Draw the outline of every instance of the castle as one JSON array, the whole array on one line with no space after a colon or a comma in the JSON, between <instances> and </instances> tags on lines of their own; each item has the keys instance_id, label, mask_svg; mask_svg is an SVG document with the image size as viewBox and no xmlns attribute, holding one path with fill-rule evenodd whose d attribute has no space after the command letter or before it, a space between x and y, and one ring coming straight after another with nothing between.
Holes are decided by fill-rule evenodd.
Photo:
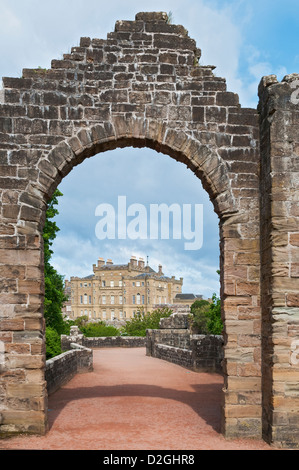
<instances>
[{"instance_id":1,"label":"castle","mask_svg":"<svg viewBox=\"0 0 299 470\"><path fill-rule=\"evenodd\" d=\"M146 263L143 258L132 256L127 264L114 264L110 258L105 262L103 258L99 258L97 264L93 264L93 274L86 277L73 277L65 281L65 289L69 299L65 306L64 312L71 320L81 316L87 316L89 320L120 321L132 318L142 309L146 312L152 311L157 304L161 305L174 304L176 295L182 293L183 277L178 280L174 276L170 277L165 276L160 265L157 272Z\"/></svg>"}]
</instances>

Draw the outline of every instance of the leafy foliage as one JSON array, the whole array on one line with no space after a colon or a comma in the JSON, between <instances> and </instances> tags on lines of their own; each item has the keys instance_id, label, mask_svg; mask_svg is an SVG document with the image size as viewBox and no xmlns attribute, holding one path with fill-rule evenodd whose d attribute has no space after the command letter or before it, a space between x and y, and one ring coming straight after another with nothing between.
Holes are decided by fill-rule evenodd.
<instances>
[{"instance_id":1,"label":"leafy foliage","mask_svg":"<svg viewBox=\"0 0 299 470\"><path fill-rule=\"evenodd\" d=\"M169 11L168 15L167 16L167 24L172 24L173 22L173 15L172 11Z\"/></svg>"},{"instance_id":2,"label":"leafy foliage","mask_svg":"<svg viewBox=\"0 0 299 470\"><path fill-rule=\"evenodd\" d=\"M56 222L52 220L58 213L56 206L58 203L58 197L62 196L62 193L58 190L56 190L51 200L49 201L46 213L46 219L43 232L44 246L44 265L45 287L44 313L46 325L46 329L50 328L47 335L47 329L46 332L46 348L48 347L48 354L53 353L56 351L56 347L53 347L54 341L54 332L55 330L58 336L69 332L69 326L64 320L62 314L62 308L64 303L67 299L64 292L64 283L63 276L58 273L50 263L51 257L53 253L51 247L59 229L56 224ZM51 345L47 345L47 341L49 341Z\"/></svg>"},{"instance_id":3,"label":"leafy foliage","mask_svg":"<svg viewBox=\"0 0 299 470\"><path fill-rule=\"evenodd\" d=\"M174 312L167 307L163 307L150 312L145 313L143 309L137 312L136 316L127 321L127 322L121 333L122 335L133 336L146 336L146 329L159 329L160 318L168 317Z\"/></svg>"},{"instance_id":4,"label":"leafy foliage","mask_svg":"<svg viewBox=\"0 0 299 470\"><path fill-rule=\"evenodd\" d=\"M208 334L207 319L208 312L210 307L210 303L208 301L204 300L196 300L192 305L190 309L191 315L191 320L193 329L199 334Z\"/></svg>"},{"instance_id":5,"label":"leafy foliage","mask_svg":"<svg viewBox=\"0 0 299 470\"><path fill-rule=\"evenodd\" d=\"M60 336L57 331L53 328L49 327L46 327L46 359L49 359L58 355L61 354L61 345Z\"/></svg>"},{"instance_id":6,"label":"leafy foliage","mask_svg":"<svg viewBox=\"0 0 299 470\"><path fill-rule=\"evenodd\" d=\"M87 337L97 337L116 336L120 336L120 332L118 329L113 326L107 325L103 322L98 322L96 323L89 323L85 325L82 324L80 327L80 331Z\"/></svg>"},{"instance_id":7,"label":"leafy foliage","mask_svg":"<svg viewBox=\"0 0 299 470\"><path fill-rule=\"evenodd\" d=\"M190 311L191 311L191 321L193 329L199 334L209 334L220 335L222 334L223 326L221 318L221 303L220 298L217 297L215 292L212 297L212 303L204 300L196 301L192 304Z\"/></svg>"},{"instance_id":8,"label":"leafy foliage","mask_svg":"<svg viewBox=\"0 0 299 470\"><path fill-rule=\"evenodd\" d=\"M87 315L83 315L79 317L78 317L74 320L72 320L72 324L78 326L81 331L82 326L83 327L87 324L88 320L88 316Z\"/></svg>"},{"instance_id":9,"label":"leafy foliage","mask_svg":"<svg viewBox=\"0 0 299 470\"><path fill-rule=\"evenodd\" d=\"M58 231L60 230L57 225L55 221L51 220L57 215L60 214L55 206L58 205L58 197L61 197L63 195L57 188L49 202L46 213L46 218L43 232L44 246L44 253L45 265L49 264L53 252L50 247L51 247Z\"/></svg>"},{"instance_id":10,"label":"leafy foliage","mask_svg":"<svg viewBox=\"0 0 299 470\"><path fill-rule=\"evenodd\" d=\"M223 328L223 324L221 318L221 302L220 298L217 297L215 293L214 293L212 297L212 302L209 309L207 326L208 330L211 334L220 335L222 334Z\"/></svg>"}]
</instances>

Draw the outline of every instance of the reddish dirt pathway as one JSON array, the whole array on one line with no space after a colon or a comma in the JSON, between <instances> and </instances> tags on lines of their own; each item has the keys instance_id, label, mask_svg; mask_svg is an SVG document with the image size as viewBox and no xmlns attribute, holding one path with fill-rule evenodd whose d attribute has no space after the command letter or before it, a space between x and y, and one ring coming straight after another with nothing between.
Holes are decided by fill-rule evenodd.
<instances>
[{"instance_id":1,"label":"reddish dirt pathway","mask_svg":"<svg viewBox=\"0 0 299 470\"><path fill-rule=\"evenodd\" d=\"M240 450L268 450L272 448L262 441L244 440L226 440L220 433L220 404L223 379L219 374L196 373L164 361L146 356L144 348L125 349L113 348L94 350L94 371L77 375L65 386L49 397L49 431L46 436L20 436L0 441L0 449L79 450Z\"/></svg>"}]
</instances>

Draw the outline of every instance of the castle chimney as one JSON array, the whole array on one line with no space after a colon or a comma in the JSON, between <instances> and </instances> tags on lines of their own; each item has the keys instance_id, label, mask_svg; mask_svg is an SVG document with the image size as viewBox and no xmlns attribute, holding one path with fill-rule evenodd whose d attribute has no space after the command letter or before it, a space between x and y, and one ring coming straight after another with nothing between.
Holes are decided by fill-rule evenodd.
<instances>
[{"instance_id":1,"label":"castle chimney","mask_svg":"<svg viewBox=\"0 0 299 470\"><path fill-rule=\"evenodd\" d=\"M100 257L98 260L98 267L100 267L104 265L105 263L104 259Z\"/></svg>"},{"instance_id":2,"label":"castle chimney","mask_svg":"<svg viewBox=\"0 0 299 470\"><path fill-rule=\"evenodd\" d=\"M132 267L137 267L137 260L135 256L131 256L130 263Z\"/></svg>"},{"instance_id":3,"label":"castle chimney","mask_svg":"<svg viewBox=\"0 0 299 470\"><path fill-rule=\"evenodd\" d=\"M145 265L144 259L143 258L139 258L138 263L138 267L142 269L144 269Z\"/></svg>"},{"instance_id":4,"label":"castle chimney","mask_svg":"<svg viewBox=\"0 0 299 470\"><path fill-rule=\"evenodd\" d=\"M158 274L162 276L163 274L162 269L162 265L159 265Z\"/></svg>"},{"instance_id":5,"label":"castle chimney","mask_svg":"<svg viewBox=\"0 0 299 470\"><path fill-rule=\"evenodd\" d=\"M107 259L106 264L107 265L113 265L113 263L111 259Z\"/></svg>"}]
</instances>

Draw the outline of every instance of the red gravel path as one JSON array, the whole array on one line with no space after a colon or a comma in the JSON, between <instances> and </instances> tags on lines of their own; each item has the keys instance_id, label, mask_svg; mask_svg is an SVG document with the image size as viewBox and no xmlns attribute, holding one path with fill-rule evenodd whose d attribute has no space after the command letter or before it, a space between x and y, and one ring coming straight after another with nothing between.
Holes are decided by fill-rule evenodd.
<instances>
[{"instance_id":1,"label":"red gravel path","mask_svg":"<svg viewBox=\"0 0 299 470\"><path fill-rule=\"evenodd\" d=\"M46 436L20 436L0 441L0 449L79 450L240 450L268 450L273 449L263 441L245 440L226 440L220 433L220 404L223 379L217 374L197 373L158 359L146 356L144 348L126 349L122 348L94 349L94 371L77 375L65 386L49 397L49 422L50 428Z\"/></svg>"}]
</instances>

